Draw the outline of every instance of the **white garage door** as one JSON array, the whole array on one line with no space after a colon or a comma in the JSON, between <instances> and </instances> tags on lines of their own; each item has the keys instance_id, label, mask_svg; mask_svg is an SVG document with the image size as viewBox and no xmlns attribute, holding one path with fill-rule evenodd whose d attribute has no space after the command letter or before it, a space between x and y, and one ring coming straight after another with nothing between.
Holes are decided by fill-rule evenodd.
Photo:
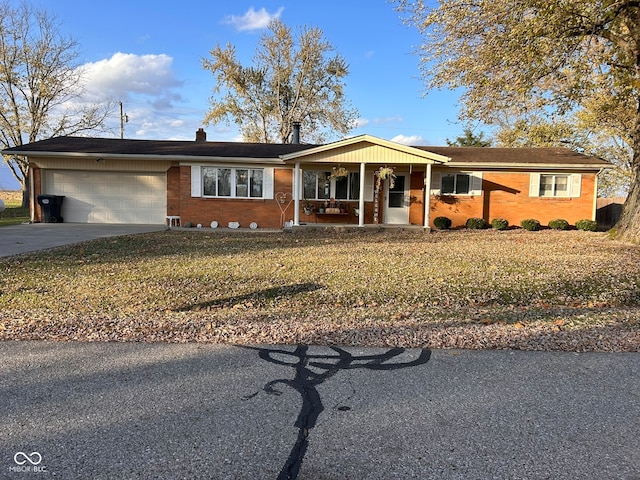
<instances>
[{"instance_id":1,"label":"white garage door","mask_svg":"<svg viewBox=\"0 0 640 480\"><path fill-rule=\"evenodd\" d=\"M165 223L166 207L166 173L95 172L48 170L45 175L44 193L51 195L61 195L65 196L62 206L62 215L64 222L87 223L157 224Z\"/></svg>"}]
</instances>

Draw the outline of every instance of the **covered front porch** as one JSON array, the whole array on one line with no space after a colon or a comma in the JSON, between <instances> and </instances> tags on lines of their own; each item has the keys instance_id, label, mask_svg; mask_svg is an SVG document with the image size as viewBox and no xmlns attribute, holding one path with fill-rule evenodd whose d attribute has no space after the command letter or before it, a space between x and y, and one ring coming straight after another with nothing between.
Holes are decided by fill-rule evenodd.
<instances>
[{"instance_id":1,"label":"covered front porch","mask_svg":"<svg viewBox=\"0 0 640 480\"><path fill-rule=\"evenodd\" d=\"M430 225L430 197L431 183L432 164L441 164L449 161L447 157L366 135L362 135L311 149L282 156L283 161L294 166L293 182L294 226L338 226L377 227L392 226L396 228L413 226L428 229Z\"/></svg>"}]
</instances>

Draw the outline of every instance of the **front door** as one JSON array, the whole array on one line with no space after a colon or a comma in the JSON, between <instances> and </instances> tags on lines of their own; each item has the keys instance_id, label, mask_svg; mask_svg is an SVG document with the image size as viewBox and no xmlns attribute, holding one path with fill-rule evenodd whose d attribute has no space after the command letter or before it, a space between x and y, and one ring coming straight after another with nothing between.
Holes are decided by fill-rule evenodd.
<instances>
[{"instance_id":1,"label":"front door","mask_svg":"<svg viewBox=\"0 0 640 480\"><path fill-rule=\"evenodd\" d=\"M389 187L388 179L385 186L384 206L385 204L384 221L385 224L398 224L407 225L409 222L409 175L406 173L396 173L393 189Z\"/></svg>"}]
</instances>

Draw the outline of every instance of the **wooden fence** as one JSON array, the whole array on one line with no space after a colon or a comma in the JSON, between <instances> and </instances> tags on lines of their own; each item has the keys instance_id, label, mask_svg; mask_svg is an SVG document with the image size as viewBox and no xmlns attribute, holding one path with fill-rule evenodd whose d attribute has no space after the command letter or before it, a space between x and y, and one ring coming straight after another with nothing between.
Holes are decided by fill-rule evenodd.
<instances>
[{"instance_id":1,"label":"wooden fence","mask_svg":"<svg viewBox=\"0 0 640 480\"><path fill-rule=\"evenodd\" d=\"M619 220L622 210L622 206L627 198L625 197L614 197L610 198L597 198L596 203L596 220L600 228L611 228Z\"/></svg>"}]
</instances>

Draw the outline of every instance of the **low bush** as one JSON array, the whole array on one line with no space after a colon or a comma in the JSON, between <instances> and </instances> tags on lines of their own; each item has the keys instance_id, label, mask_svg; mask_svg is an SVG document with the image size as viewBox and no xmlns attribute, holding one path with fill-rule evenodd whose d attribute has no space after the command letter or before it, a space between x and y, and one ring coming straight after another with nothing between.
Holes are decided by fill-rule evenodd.
<instances>
[{"instance_id":1,"label":"low bush","mask_svg":"<svg viewBox=\"0 0 640 480\"><path fill-rule=\"evenodd\" d=\"M535 219L525 219L521 221L520 226L524 229L530 231L537 231L540 229L541 225L539 221Z\"/></svg>"},{"instance_id":2,"label":"low bush","mask_svg":"<svg viewBox=\"0 0 640 480\"><path fill-rule=\"evenodd\" d=\"M493 229L498 230L505 230L509 227L509 223L506 219L500 218L496 218L491 221L491 225Z\"/></svg>"},{"instance_id":3,"label":"low bush","mask_svg":"<svg viewBox=\"0 0 640 480\"><path fill-rule=\"evenodd\" d=\"M592 231L592 232L597 230L597 222L592 220L587 219L583 219L576 222L576 228L579 230L588 231Z\"/></svg>"},{"instance_id":4,"label":"low bush","mask_svg":"<svg viewBox=\"0 0 640 480\"><path fill-rule=\"evenodd\" d=\"M559 230L567 230L569 226L569 222L563 219L556 219L551 221L550 221L548 225L550 229Z\"/></svg>"},{"instance_id":5,"label":"low bush","mask_svg":"<svg viewBox=\"0 0 640 480\"><path fill-rule=\"evenodd\" d=\"M466 228L469 229L485 229L487 226L487 222L482 218L469 218L466 223Z\"/></svg>"},{"instance_id":6,"label":"low bush","mask_svg":"<svg viewBox=\"0 0 640 480\"><path fill-rule=\"evenodd\" d=\"M452 224L452 220L447 217L443 216L439 216L434 219L434 225L437 229L441 230L445 230L450 228Z\"/></svg>"}]
</instances>

